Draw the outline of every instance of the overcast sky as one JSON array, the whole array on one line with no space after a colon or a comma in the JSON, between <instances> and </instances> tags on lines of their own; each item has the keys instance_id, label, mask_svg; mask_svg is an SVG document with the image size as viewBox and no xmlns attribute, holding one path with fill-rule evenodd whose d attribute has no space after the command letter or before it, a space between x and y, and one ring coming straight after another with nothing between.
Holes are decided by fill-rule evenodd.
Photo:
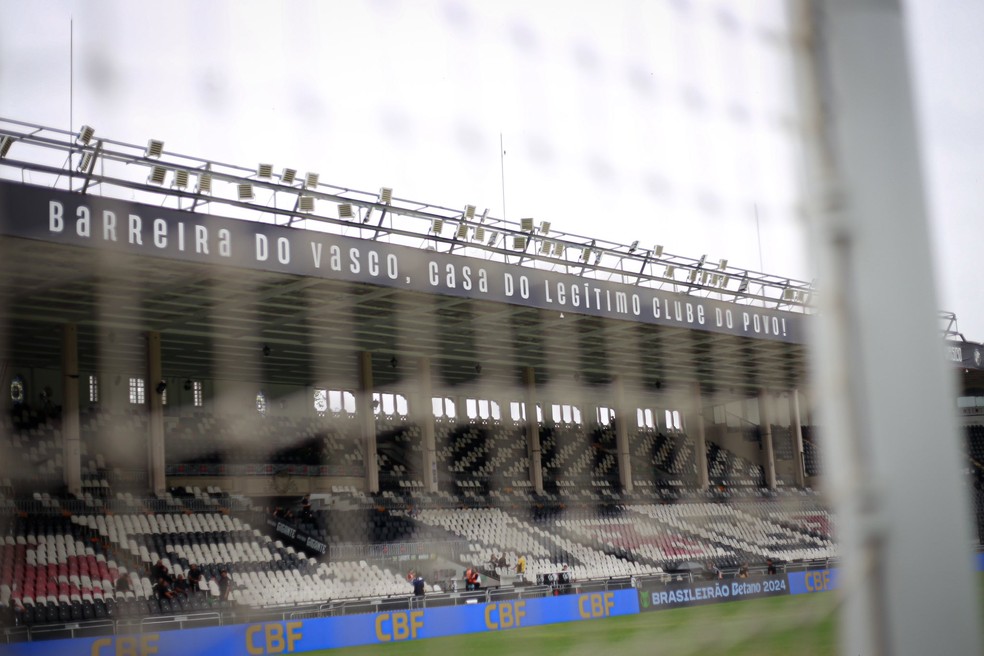
<instances>
[{"instance_id":1,"label":"overcast sky","mask_svg":"<svg viewBox=\"0 0 984 656\"><path fill-rule=\"evenodd\" d=\"M370 191L389 185L396 196L458 208L469 202L497 217L549 219L556 229L646 246L661 244L672 254L728 260L736 266L804 280L812 279L803 235L797 122L791 75L786 6L782 0L497 1L227 2L23 2L0 0L0 116L69 129L90 123L100 136L142 144L149 138L163 139L167 150L248 166L261 162L320 172L323 182ZM984 310L977 301L984 227L978 219L984 158L982 41L984 10L977 0L908 1L941 308L957 312L967 339L984 341ZM70 73L70 22L74 23L74 80Z\"/></svg>"}]
</instances>

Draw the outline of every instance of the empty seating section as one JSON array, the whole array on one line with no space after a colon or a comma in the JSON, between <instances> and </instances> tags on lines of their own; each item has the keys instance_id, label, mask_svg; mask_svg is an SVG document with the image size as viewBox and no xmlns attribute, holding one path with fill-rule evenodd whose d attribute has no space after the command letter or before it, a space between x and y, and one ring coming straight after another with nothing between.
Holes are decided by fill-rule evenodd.
<instances>
[{"instance_id":1,"label":"empty seating section","mask_svg":"<svg viewBox=\"0 0 984 656\"><path fill-rule=\"evenodd\" d=\"M522 424L509 421L480 420L467 424L458 424L454 422L438 419L435 428L440 489L469 498L485 499L490 490L528 486L529 462L526 451L526 443Z\"/></svg>"},{"instance_id":2,"label":"empty seating section","mask_svg":"<svg viewBox=\"0 0 984 656\"><path fill-rule=\"evenodd\" d=\"M336 475L362 475L364 467L357 422L354 415L346 413L329 413L322 417L303 419L276 416L257 421L252 417L219 417L203 414L165 419L167 461L170 466L184 466L181 474L214 473L208 466L236 464L327 467L324 473ZM256 469L256 474L269 474L261 469Z\"/></svg>"},{"instance_id":3,"label":"empty seating section","mask_svg":"<svg viewBox=\"0 0 984 656\"><path fill-rule=\"evenodd\" d=\"M630 443L630 451L634 483L639 487L676 488L695 487L696 481L695 445L687 436L681 433L672 433L668 435L658 431L649 429L640 429Z\"/></svg>"},{"instance_id":4,"label":"empty seating section","mask_svg":"<svg viewBox=\"0 0 984 656\"><path fill-rule=\"evenodd\" d=\"M804 465L807 476L821 476L823 472L819 448L816 441L816 433L813 426L803 426L802 430L804 453Z\"/></svg>"},{"instance_id":5,"label":"empty seating section","mask_svg":"<svg viewBox=\"0 0 984 656\"><path fill-rule=\"evenodd\" d=\"M712 442L706 444L709 482L713 485L752 487L762 487L766 485L764 470L761 466L753 463Z\"/></svg>"},{"instance_id":6,"label":"empty seating section","mask_svg":"<svg viewBox=\"0 0 984 656\"><path fill-rule=\"evenodd\" d=\"M752 561L759 562L767 558L786 560L819 560L834 557L834 547L830 539L811 535L809 531L796 529L794 522L780 523L752 507L747 509L743 504L696 503L666 505L638 505L629 507L635 513L644 515L667 527L669 531L685 535L711 546L717 556L724 555L735 558L740 562ZM780 512L778 502L774 507L774 512Z\"/></svg>"},{"instance_id":7,"label":"empty seating section","mask_svg":"<svg viewBox=\"0 0 984 656\"><path fill-rule=\"evenodd\" d=\"M405 419L381 415L376 419L377 455L379 465L381 490L403 491L423 488L422 476L420 472L423 462L421 439L422 432L419 426L407 423Z\"/></svg>"}]
</instances>

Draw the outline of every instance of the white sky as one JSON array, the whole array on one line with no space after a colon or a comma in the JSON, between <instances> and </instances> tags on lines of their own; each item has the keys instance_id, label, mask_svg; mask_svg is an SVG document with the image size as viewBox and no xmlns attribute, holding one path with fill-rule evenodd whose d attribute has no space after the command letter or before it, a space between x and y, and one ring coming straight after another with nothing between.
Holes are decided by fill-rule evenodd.
<instances>
[{"instance_id":1,"label":"white sky","mask_svg":"<svg viewBox=\"0 0 984 656\"><path fill-rule=\"evenodd\" d=\"M499 137L503 134L506 217L550 220L556 229L628 243L635 240L690 257L728 258L732 265L807 280L812 279L803 238L795 110L783 0L726 1L650 0L427 1L169 2L23 2L0 0L0 116L77 130L84 122L96 127L97 135L142 144L149 138L163 139L167 150L248 166L261 162L320 172L322 182L369 191L390 185L396 196L458 208L469 202L497 217L503 214ZM982 50L983 6L976 0L909 1L913 45L942 309L956 311L967 338L984 341L984 308L976 302L982 276L976 251L984 242L984 225L975 217L982 200L984 125ZM74 20L74 94L70 94L69 20ZM756 228L756 208L759 216L762 267Z\"/></svg>"}]
</instances>

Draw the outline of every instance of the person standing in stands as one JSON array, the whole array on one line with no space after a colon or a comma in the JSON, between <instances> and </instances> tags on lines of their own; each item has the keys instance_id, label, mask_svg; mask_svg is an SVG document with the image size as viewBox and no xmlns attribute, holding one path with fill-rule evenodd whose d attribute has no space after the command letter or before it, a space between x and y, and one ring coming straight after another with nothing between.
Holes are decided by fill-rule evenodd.
<instances>
[{"instance_id":1,"label":"person standing in stands","mask_svg":"<svg viewBox=\"0 0 984 656\"><path fill-rule=\"evenodd\" d=\"M479 572L477 567L472 567L469 571L471 572L471 576L469 580L471 590L478 590L481 588L481 584Z\"/></svg>"},{"instance_id":2,"label":"person standing in stands","mask_svg":"<svg viewBox=\"0 0 984 656\"><path fill-rule=\"evenodd\" d=\"M474 589L472 585L472 568L470 567L464 571L464 577L466 585L466 591L471 591Z\"/></svg>"},{"instance_id":3,"label":"person standing in stands","mask_svg":"<svg viewBox=\"0 0 984 656\"><path fill-rule=\"evenodd\" d=\"M768 575L777 575L777 568L772 558L767 558L767 571Z\"/></svg>"},{"instance_id":4,"label":"person standing in stands","mask_svg":"<svg viewBox=\"0 0 984 656\"><path fill-rule=\"evenodd\" d=\"M525 555L520 555L517 561L516 568L516 573L522 577L525 573L526 569L526 560Z\"/></svg>"},{"instance_id":5,"label":"person standing in stands","mask_svg":"<svg viewBox=\"0 0 984 656\"><path fill-rule=\"evenodd\" d=\"M220 573L218 584L220 594L219 596L221 601L228 601L232 586L232 581L227 570L223 569Z\"/></svg>"},{"instance_id":6,"label":"person standing in stands","mask_svg":"<svg viewBox=\"0 0 984 656\"><path fill-rule=\"evenodd\" d=\"M157 581L163 578L168 580L170 577L168 568L163 563L162 559L158 559L155 565L151 569L151 580Z\"/></svg>"},{"instance_id":7,"label":"person standing in stands","mask_svg":"<svg viewBox=\"0 0 984 656\"><path fill-rule=\"evenodd\" d=\"M425 593L425 580L420 574L416 574L412 580L413 591L414 597L418 598L422 598Z\"/></svg>"},{"instance_id":8,"label":"person standing in stands","mask_svg":"<svg viewBox=\"0 0 984 656\"><path fill-rule=\"evenodd\" d=\"M197 593L200 589L200 585L202 578L202 574L197 564L192 564L188 571L188 583L190 588L193 593Z\"/></svg>"}]
</instances>

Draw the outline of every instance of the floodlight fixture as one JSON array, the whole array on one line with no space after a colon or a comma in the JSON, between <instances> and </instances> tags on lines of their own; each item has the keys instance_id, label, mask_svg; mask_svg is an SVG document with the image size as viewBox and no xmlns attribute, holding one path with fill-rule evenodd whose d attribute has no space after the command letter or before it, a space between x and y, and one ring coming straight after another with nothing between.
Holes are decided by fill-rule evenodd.
<instances>
[{"instance_id":1,"label":"floodlight fixture","mask_svg":"<svg viewBox=\"0 0 984 656\"><path fill-rule=\"evenodd\" d=\"M296 178L297 172L295 169L285 167L282 171L280 176L281 184L290 186L294 183Z\"/></svg>"},{"instance_id":2,"label":"floodlight fixture","mask_svg":"<svg viewBox=\"0 0 984 656\"><path fill-rule=\"evenodd\" d=\"M94 128L87 125L83 125L80 130L78 134L76 139L76 143L82 145L88 145L91 141L94 135Z\"/></svg>"},{"instance_id":3,"label":"floodlight fixture","mask_svg":"<svg viewBox=\"0 0 984 656\"><path fill-rule=\"evenodd\" d=\"M150 139L146 148L145 157L154 158L159 158L163 153L164 142L160 140Z\"/></svg>"},{"instance_id":4,"label":"floodlight fixture","mask_svg":"<svg viewBox=\"0 0 984 656\"><path fill-rule=\"evenodd\" d=\"M257 168L257 178L263 178L268 179L272 178L273 168L273 164L264 163L260 163Z\"/></svg>"},{"instance_id":5,"label":"floodlight fixture","mask_svg":"<svg viewBox=\"0 0 984 656\"><path fill-rule=\"evenodd\" d=\"M581 260L586 263L590 260L591 252L590 247L585 247L582 251Z\"/></svg>"},{"instance_id":6,"label":"floodlight fixture","mask_svg":"<svg viewBox=\"0 0 984 656\"><path fill-rule=\"evenodd\" d=\"M539 226L539 230L540 234L548 234L550 230L551 224L549 221L541 221Z\"/></svg>"},{"instance_id":7,"label":"floodlight fixture","mask_svg":"<svg viewBox=\"0 0 984 656\"><path fill-rule=\"evenodd\" d=\"M250 183L239 183L237 186L238 199L241 201L250 200L254 200L253 188Z\"/></svg>"},{"instance_id":8,"label":"floodlight fixture","mask_svg":"<svg viewBox=\"0 0 984 656\"><path fill-rule=\"evenodd\" d=\"M546 240L542 240L541 243L539 253L549 255L552 251L552 242Z\"/></svg>"},{"instance_id":9,"label":"floodlight fixture","mask_svg":"<svg viewBox=\"0 0 984 656\"><path fill-rule=\"evenodd\" d=\"M512 248L515 250L525 250L527 244L527 240L526 236L520 235L513 235Z\"/></svg>"},{"instance_id":10,"label":"floodlight fixture","mask_svg":"<svg viewBox=\"0 0 984 656\"><path fill-rule=\"evenodd\" d=\"M720 285L718 286L726 288L730 283L730 276L726 275L724 275Z\"/></svg>"},{"instance_id":11,"label":"floodlight fixture","mask_svg":"<svg viewBox=\"0 0 984 656\"><path fill-rule=\"evenodd\" d=\"M657 244L653 252L653 257L658 258L660 258L663 254L663 245Z\"/></svg>"},{"instance_id":12,"label":"floodlight fixture","mask_svg":"<svg viewBox=\"0 0 984 656\"><path fill-rule=\"evenodd\" d=\"M521 224L521 231L526 232L532 232L534 228L534 218L521 218L520 222Z\"/></svg>"},{"instance_id":13,"label":"floodlight fixture","mask_svg":"<svg viewBox=\"0 0 984 656\"><path fill-rule=\"evenodd\" d=\"M718 266L719 270L723 270L722 271L726 269L728 265L728 260L726 259L721 259L719 262Z\"/></svg>"},{"instance_id":14,"label":"floodlight fixture","mask_svg":"<svg viewBox=\"0 0 984 656\"><path fill-rule=\"evenodd\" d=\"M630 254L635 252L639 245L639 240L634 240L629 247L628 251Z\"/></svg>"},{"instance_id":15,"label":"floodlight fixture","mask_svg":"<svg viewBox=\"0 0 984 656\"><path fill-rule=\"evenodd\" d=\"M692 269L690 272L688 279L691 283L695 282L697 277L698 271L698 269Z\"/></svg>"},{"instance_id":16,"label":"floodlight fixture","mask_svg":"<svg viewBox=\"0 0 984 656\"><path fill-rule=\"evenodd\" d=\"M700 268L704 266L706 259L706 254L702 255L698 262L698 263L697 267Z\"/></svg>"},{"instance_id":17,"label":"floodlight fixture","mask_svg":"<svg viewBox=\"0 0 984 656\"><path fill-rule=\"evenodd\" d=\"M342 203L338 205L338 215L340 219L350 219L354 218L353 206L349 203Z\"/></svg>"},{"instance_id":18,"label":"floodlight fixture","mask_svg":"<svg viewBox=\"0 0 984 656\"><path fill-rule=\"evenodd\" d=\"M673 265L667 265L664 272L664 277L674 279L675 275L676 267Z\"/></svg>"},{"instance_id":19,"label":"floodlight fixture","mask_svg":"<svg viewBox=\"0 0 984 656\"><path fill-rule=\"evenodd\" d=\"M595 258L594 265L599 265L601 261L603 255L602 251L596 251L595 254Z\"/></svg>"},{"instance_id":20,"label":"floodlight fixture","mask_svg":"<svg viewBox=\"0 0 984 656\"><path fill-rule=\"evenodd\" d=\"M436 236L442 233L444 221L440 218L436 218L432 220L431 230Z\"/></svg>"},{"instance_id":21,"label":"floodlight fixture","mask_svg":"<svg viewBox=\"0 0 984 656\"><path fill-rule=\"evenodd\" d=\"M9 151L12 145L14 140L10 135L4 135L0 137L0 159L5 158Z\"/></svg>"},{"instance_id":22,"label":"floodlight fixture","mask_svg":"<svg viewBox=\"0 0 984 656\"><path fill-rule=\"evenodd\" d=\"M173 182L173 186L180 189L184 189L188 186L190 178L189 171L184 169L176 169L175 172Z\"/></svg>"},{"instance_id":23,"label":"floodlight fixture","mask_svg":"<svg viewBox=\"0 0 984 656\"><path fill-rule=\"evenodd\" d=\"M207 171L203 171L198 174L198 184L197 191L201 194L212 194L212 174Z\"/></svg>"},{"instance_id":24,"label":"floodlight fixture","mask_svg":"<svg viewBox=\"0 0 984 656\"><path fill-rule=\"evenodd\" d=\"M554 248L553 252L555 257L563 257L565 253L565 245L561 242L554 242Z\"/></svg>"},{"instance_id":25,"label":"floodlight fixture","mask_svg":"<svg viewBox=\"0 0 984 656\"><path fill-rule=\"evenodd\" d=\"M152 169L148 178L148 183L158 185L163 185L165 181L167 170L164 166L156 165L151 168Z\"/></svg>"},{"instance_id":26,"label":"floodlight fixture","mask_svg":"<svg viewBox=\"0 0 984 656\"><path fill-rule=\"evenodd\" d=\"M305 178L305 187L310 188L316 188L318 184L319 178L319 174L314 172L307 172Z\"/></svg>"},{"instance_id":27,"label":"floodlight fixture","mask_svg":"<svg viewBox=\"0 0 984 656\"><path fill-rule=\"evenodd\" d=\"M739 294L743 294L747 292L748 287L749 283L747 273L742 279L737 290Z\"/></svg>"},{"instance_id":28,"label":"floodlight fixture","mask_svg":"<svg viewBox=\"0 0 984 656\"><path fill-rule=\"evenodd\" d=\"M496 242L498 238L499 234L497 231L490 231L489 238L487 244L489 246L493 246Z\"/></svg>"},{"instance_id":29,"label":"floodlight fixture","mask_svg":"<svg viewBox=\"0 0 984 656\"><path fill-rule=\"evenodd\" d=\"M479 226L474 229L473 234L473 238L475 241L482 242L485 240L485 227Z\"/></svg>"},{"instance_id":30,"label":"floodlight fixture","mask_svg":"<svg viewBox=\"0 0 984 656\"><path fill-rule=\"evenodd\" d=\"M315 208L315 197L308 195L301 195L298 200L298 210L307 213L314 212Z\"/></svg>"},{"instance_id":31,"label":"floodlight fixture","mask_svg":"<svg viewBox=\"0 0 984 656\"><path fill-rule=\"evenodd\" d=\"M457 228L456 235L457 239L462 240L467 239L468 233L468 225L464 223L460 223Z\"/></svg>"},{"instance_id":32,"label":"floodlight fixture","mask_svg":"<svg viewBox=\"0 0 984 656\"><path fill-rule=\"evenodd\" d=\"M76 171L83 172L88 172L93 162L94 156L93 151L87 151L83 153Z\"/></svg>"},{"instance_id":33,"label":"floodlight fixture","mask_svg":"<svg viewBox=\"0 0 984 656\"><path fill-rule=\"evenodd\" d=\"M476 206L469 204L465 206L463 214L466 220L472 220L475 218Z\"/></svg>"},{"instance_id":34,"label":"floodlight fixture","mask_svg":"<svg viewBox=\"0 0 984 656\"><path fill-rule=\"evenodd\" d=\"M379 191L379 201L381 204L390 205L392 202L392 198L393 192L392 188L382 187Z\"/></svg>"},{"instance_id":35,"label":"floodlight fixture","mask_svg":"<svg viewBox=\"0 0 984 656\"><path fill-rule=\"evenodd\" d=\"M794 297L795 290L788 288L783 289L782 300L785 301L793 301Z\"/></svg>"}]
</instances>

